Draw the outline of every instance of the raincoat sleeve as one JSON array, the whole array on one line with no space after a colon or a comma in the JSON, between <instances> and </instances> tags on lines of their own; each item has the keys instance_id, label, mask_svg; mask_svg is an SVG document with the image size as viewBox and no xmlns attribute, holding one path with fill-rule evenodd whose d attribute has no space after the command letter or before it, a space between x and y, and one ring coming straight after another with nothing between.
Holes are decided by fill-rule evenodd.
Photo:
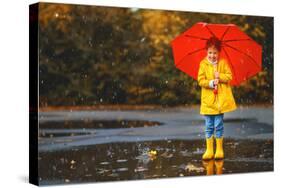
<instances>
[{"instance_id":1,"label":"raincoat sleeve","mask_svg":"<svg viewBox=\"0 0 281 188\"><path fill-rule=\"evenodd\" d=\"M199 68L197 80L198 80L199 86L207 88L209 88L209 84L210 80L206 79L204 68L204 67L202 63L200 63L200 67Z\"/></svg>"},{"instance_id":2,"label":"raincoat sleeve","mask_svg":"<svg viewBox=\"0 0 281 188\"><path fill-rule=\"evenodd\" d=\"M223 72L220 73L219 78L220 82L225 83L227 83L232 80L232 73L229 67L227 62L224 62Z\"/></svg>"}]
</instances>

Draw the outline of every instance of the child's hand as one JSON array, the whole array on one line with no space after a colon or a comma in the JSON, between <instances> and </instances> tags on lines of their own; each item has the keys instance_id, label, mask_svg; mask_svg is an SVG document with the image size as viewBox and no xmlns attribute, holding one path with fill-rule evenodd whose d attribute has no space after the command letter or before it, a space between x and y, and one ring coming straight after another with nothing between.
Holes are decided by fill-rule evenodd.
<instances>
[{"instance_id":1,"label":"child's hand","mask_svg":"<svg viewBox=\"0 0 281 188\"><path fill-rule=\"evenodd\" d=\"M214 81L214 85L218 85L219 83L219 79L215 79Z\"/></svg>"},{"instance_id":2,"label":"child's hand","mask_svg":"<svg viewBox=\"0 0 281 188\"><path fill-rule=\"evenodd\" d=\"M215 78L218 79L219 77L219 72L215 71Z\"/></svg>"}]
</instances>

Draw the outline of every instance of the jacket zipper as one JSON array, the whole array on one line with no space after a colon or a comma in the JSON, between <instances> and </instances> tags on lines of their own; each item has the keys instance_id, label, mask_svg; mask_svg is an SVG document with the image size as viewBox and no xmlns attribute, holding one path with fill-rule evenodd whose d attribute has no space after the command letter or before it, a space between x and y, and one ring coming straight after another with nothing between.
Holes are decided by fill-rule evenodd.
<instances>
[{"instance_id":1,"label":"jacket zipper","mask_svg":"<svg viewBox=\"0 0 281 188\"><path fill-rule=\"evenodd\" d=\"M217 102L219 114L221 112L220 108L219 97L219 93L218 91L216 98L217 96ZM215 68L216 71L218 71L218 65L216 65ZM217 90L219 90L219 85L218 83Z\"/></svg>"},{"instance_id":2,"label":"jacket zipper","mask_svg":"<svg viewBox=\"0 0 281 188\"><path fill-rule=\"evenodd\" d=\"M217 101L219 114L221 112L220 108L219 97L217 93Z\"/></svg>"}]
</instances>

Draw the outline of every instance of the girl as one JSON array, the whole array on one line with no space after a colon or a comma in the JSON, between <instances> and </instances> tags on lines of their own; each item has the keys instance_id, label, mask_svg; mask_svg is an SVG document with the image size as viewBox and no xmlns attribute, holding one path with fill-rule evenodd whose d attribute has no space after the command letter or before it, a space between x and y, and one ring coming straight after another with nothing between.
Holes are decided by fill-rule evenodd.
<instances>
[{"instance_id":1,"label":"girl","mask_svg":"<svg viewBox=\"0 0 281 188\"><path fill-rule=\"evenodd\" d=\"M232 111L236 109L236 105L234 100L229 82L232 80L232 73L225 59L220 58L221 42L215 37L211 37L206 43L206 48L207 56L200 63L198 75L198 82L201 87L201 101L200 114L204 115L205 119L205 128L206 144L207 148L202 158L203 160L216 159L224 159L223 144L223 136L224 130L223 121L224 113ZM214 156L213 143L214 145L214 134L216 139L216 151Z\"/></svg>"}]
</instances>

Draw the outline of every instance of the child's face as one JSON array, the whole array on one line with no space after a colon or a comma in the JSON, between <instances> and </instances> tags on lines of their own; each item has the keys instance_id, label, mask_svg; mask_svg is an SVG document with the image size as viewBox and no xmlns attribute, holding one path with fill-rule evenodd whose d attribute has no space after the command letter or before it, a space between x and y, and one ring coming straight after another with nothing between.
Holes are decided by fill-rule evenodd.
<instances>
[{"instance_id":1,"label":"child's face","mask_svg":"<svg viewBox=\"0 0 281 188\"><path fill-rule=\"evenodd\" d=\"M207 56L208 60L212 62L216 62L218 60L219 56L219 51L213 46L212 46L208 48L207 51Z\"/></svg>"}]
</instances>

